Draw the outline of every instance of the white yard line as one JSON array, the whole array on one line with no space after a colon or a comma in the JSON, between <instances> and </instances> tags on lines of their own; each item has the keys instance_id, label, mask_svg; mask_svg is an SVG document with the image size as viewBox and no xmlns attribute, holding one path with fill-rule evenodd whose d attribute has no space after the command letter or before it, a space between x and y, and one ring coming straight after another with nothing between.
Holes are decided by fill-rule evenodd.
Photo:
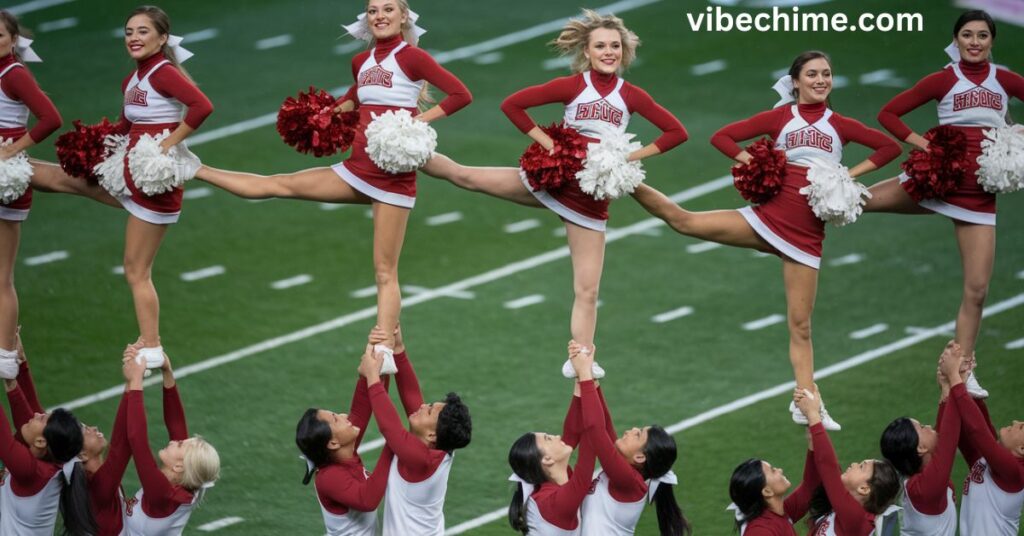
<instances>
[{"instance_id":1,"label":"white yard line","mask_svg":"<svg viewBox=\"0 0 1024 536\"><path fill-rule=\"evenodd\" d=\"M313 325L185 366L176 369L176 376L179 380L191 375L222 366L266 351L332 331L376 316L376 306L371 306ZM569 257L569 250L566 245L558 248L478 274L403 300L403 310L498 280ZM712 180L672 195L673 202L680 203L732 186L732 175ZM648 229L664 225L660 219L650 218L607 233L605 243L611 243L637 234L641 234ZM123 392L123 385L118 385L55 406L70 409L82 407L118 396ZM155 375L145 385L156 385L161 379Z\"/></svg>"},{"instance_id":2,"label":"white yard line","mask_svg":"<svg viewBox=\"0 0 1024 536\"><path fill-rule=\"evenodd\" d=\"M210 532L243 522L245 520L240 517L227 517L208 523L204 524L198 527L198 530L206 532Z\"/></svg>"},{"instance_id":3,"label":"white yard line","mask_svg":"<svg viewBox=\"0 0 1024 536\"><path fill-rule=\"evenodd\" d=\"M276 281L270 284L272 289L279 290L287 289L310 283L314 279L312 275L306 274L302 274Z\"/></svg>"},{"instance_id":4,"label":"white yard line","mask_svg":"<svg viewBox=\"0 0 1024 536\"><path fill-rule=\"evenodd\" d=\"M665 323L675 319L691 315L695 310L689 306L685 306L676 309L655 315L651 320L656 323Z\"/></svg>"},{"instance_id":5,"label":"white yard line","mask_svg":"<svg viewBox=\"0 0 1024 536\"><path fill-rule=\"evenodd\" d=\"M786 316L779 314L773 314L766 317L747 322L742 325L742 328L747 331L753 331L762 329L786 321Z\"/></svg>"},{"instance_id":6,"label":"white yard line","mask_svg":"<svg viewBox=\"0 0 1024 536\"><path fill-rule=\"evenodd\" d=\"M40 23L36 29L39 33L43 33L53 31L64 29L72 28L78 25L79 21L76 17L68 17Z\"/></svg>"},{"instance_id":7,"label":"white yard line","mask_svg":"<svg viewBox=\"0 0 1024 536\"><path fill-rule=\"evenodd\" d=\"M210 28L202 30L194 32L188 33L182 36L184 44L189 45L199 42L213 39L219 36L219 30L215 28Z\"/></svg>"},{"instance_id":8,"label":"white yard line","mask_svg":"<svg viewBox=\"0 0 1024 536\"><path fill-rule=\"evenodd\" d=\"M888 330L889 325L885 323L878 323L871 326L850 333L848 337L859 340L867 338L884 332Z\"/></svg>"},{"instance_id":9,"label":"white yard line","mask_svg":"<svg viewBox=\"0 0 1024 536\"><path fill-rule=\"evenodd\" d=\"M4 8L5 9L15 15L20 16L30 12L44 9L72 2L74 0L35 0L32 1Z\"/></svg>"},{"instance_id":10,"label":"white yard line","mask_svg":"<svg viewBox=\"0 0 1024 536\"><path fill-rule=\"evenodd\" d=\"M31 257L24 259L24 264L28 266L36 266L49 263L65 260L69 258L69 252L62 250L52 252Z\"/></svg>"},{"instance_id":11,"label":"white yard line","mask_svg":"<svg viewBox=\"0 0 1024 536\"><path fill-rule=\"evenodd\" d=\"M891 354L943 333L954 327L953 321L921 332L851 357L816 372L815 379L820 380ZM795 387L795 382L786 382L737 399L665 427L666 431L673 434L692 428L721 416L735 412L765 400L788 393ZM445 536L454 536L507 517L507 507L502 507L446 529ZM1024 294L1019 294L1013 298L1002 301L986 308L983 316L988 317L1021 306L1024 302Z\"/></svg>"},{"instance_id":12,"label":"white yard line","mask_svg":"<svg viewBox=\"0 0 1024 536\"><path fill-rule=\"evenodd\" d=\"M180 280L187 282L192 282L224 274L226 271L225 267L220 265L212 266L180 274Z\"/></svg>"},{"instance_id":13,"label":"white yard line","mask_svg":"<svg viewBox=\"0 0 1024 536\"><path fill-rule=\"evenodd\" d=\"M192 188L185 191L183 195L183 199L197 199L212 196L213 192L212 188L206 187L200 187L196 188Z\"/></svg>"},{"instance_id":14,"label":"white yard line","mask_svg":"<svg viewBox=\"0 0 1024 536\"><path fill-rule=\"evenodd\" d=\"M513 234L522 232L536 228L542 225L541 221L537 219L527 219L524 220L507 224L503 227L503 231L509 234Z\"/></svg>"},{"instance_id":15,"label":"white yard line","mask_svg":"<svg viewBox=\"0 0 1024 536\"><path fill-rule=\"evenodd\" d=\"M728 64L725 60L715 60L709 62L693 65L690 70L693 75L698 76L702 76L713 73L723 71L727 68Z\"/></svg>"},{"instance_id":16,"label":"white yard line","mask_svg":"<svg viewBox=\"0 0 1024 536\"><path fill-rule=\"evenodd\" d=\"M503 305L506 309L510 309L515 310L542 303L545 301L545 296L538 294L525 296L514 300L505 302Z\"/></svg>"},{"instance_id":17,"label":"white yard line","mask_svg":"<svg viewBox=\"0 0 1024 536\"><path fill-rule=\"evenodd\" d=\"M834 266L832 267L854 264L861 262L865 259L864 255L857 253L853 253L833 259L828 262L829 266Z\"/></svg>"},{"instance_id":18,"label":"white yard line","mask_svg":"<svg viewBox=\"0 0 1024 536\"><path fill-rule=\"evenodd\" d=\"M1024 348L1024 337L1010 342L1005 345L1005 348L1009 350L1015 350Z\"/></svg>"},{"instance_id":19,"label":"white yard line","mask_svg":"<svg viewBox=\"0 0 1024 536\"><path fill-rule=\"evenodd\" d=\"M257 50L266 50L274 48L277 48L289 45L293 42L294 38L291 34L284 34L280 35L258 40L254 45Z\"/></svg>"},{"instance_id":20,"label":"white yard line","mask_svg":"<svg viewBox=\"0 0 1024 536\"><path fill-rule=\"evenodd\" d=\"M688 253L695 254L701 253L709 251L723 247L723 245L719 243L713 242L702 242L686 246L686 250Z\"/></svg>"},{"instance_id":21,"label":"white yard line","mask_svg":"<svg viewBox=\"0 0 1024 536\"><path fill-rule=\"evenodd\" d=\"M456 211L445 213L426 218L425 223L429 226L438 226L447 224L457 222L463 219L463 213Z\"/></svg>"}]
</instances>

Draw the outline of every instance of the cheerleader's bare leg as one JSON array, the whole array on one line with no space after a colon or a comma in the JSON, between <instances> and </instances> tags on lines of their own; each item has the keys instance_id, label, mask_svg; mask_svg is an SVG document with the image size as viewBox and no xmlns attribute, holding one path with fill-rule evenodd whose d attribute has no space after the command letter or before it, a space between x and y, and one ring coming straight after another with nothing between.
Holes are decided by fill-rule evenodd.
<instances>
[{"instance_id":1,"label":"cheerleader's bare leg","mask_svg":"<svg viewBox=\"0 0 1024 536\"><path fill-rule=\"evenodd\" d=\"M909 214L931 214L930 210L924 208L911 198L901 185L898 178L891 178L877 183L868 188L872 198L867 200L863 212L879 212Z\"/></svg>"},{"instance_id":2,"label":"cheerleader's bare leg","mask_svg":"<svg viewBox=\"0 0 1024 536\"><path fill-rule=\"evenodd\" d=\"M704 240L716 242L735 247L741 247L768 252L772 251L771 247L757 234L742 215L737 210L723 210L696 212L685 210L659 191L649 186L641 184L632 195L650 214L663 220L678 233Z\"/></svg>"},{"instance_id":3,"label":"cheerleader's bare leg","mask_svg":"<svg viewBox=\"0 0 1024 536\"><path fill-rule=\"evenodd\" d=\"M605 250L605 233L585 228L566 221L565 223L573 268L574 296L570 327L572 338L578 343L588 348L593 348L597 317L597 304Z\"/></svg>"},{"instance_id":4,"label":"cheerleader's bare leg","mask_svg":"<svg viewBox=\"0 0 1024 536\"><path fill-rule=\"evenodd\" d=\"M419 170L430 176L446 180L459 187L467 190L480 192L523 205L533 207L544 207L541 203L535 198L521 181L518 167L474 167L461 165L444 155L438 153Z\"/></svg>"},{"instance_id":5,"label":"cheerleader's bare leg","mask_svg":"<svg viewBox=\"0 0 1024 536\"><path fill-rule=\"evenodd\" d=\"M996 235L995 226L972 224L954 220L955 233L960 252L963 272L963 295L956 322L956 342L960 344L965 357L969 359L974 355L976 341L981 322L983 309L994 263Z\"/></svg>"},{"instance_id":6,"label":"cheerleader's bare leg","mask_svg":"<svg viewBox=\"0 0 1024 536\"><path fill-rule=\"evenodd\" d=\"M33 168L33 175L31 179L31 185L34 190L50 193L58 193L78 195L92 199L96 201L120 209L124 207L101 186L67 175L59 165L32 159L31 163Z\"/></svg>"},{"instance_id":7,"label":"cheerleader's bare leg","mask_svg":"<svg viewBox=\"0 0 1024 536\"><path fill-rule=\"evenodd\" d=\"M816 294L818 278L818 270L784 257L783 262L783 275L787 304L787 318L790 337L789 352L797 387L815 392L813 376L814 372L814 365L811 335L811 320Z\"/></svg>"},{"instance_id":8,"label":"cheerleader's bare leg","mask_svg":"<svg viewBox=\"0 0 1024 536\"><path fill-rule=\"evenodd\" d=\"M20 238L20 222L14 221L0 220L0 347L7 350L14 350L16 346L16 338L19 310L18 299L14 285L14 270Z\"/></svg>"},{"instance_id":9,"label":"cheerleader's bare leg","mask_svg":"<svg viewBox=\"0 0 1024 536\"><path fill-rule=\"evenodd\" d=\"M341 179L330 167L319 167L292 173L278 174L269 176L218 169L203 165L197 174L197 178L241 197L251 199L284 198L301 199L321 202L359 204L370 204L370 198L358 192Z\"/></svg>"},{"instance_id":10,"label":"cheerleader's bare leg","mask_svg":"<svg viewBox=\"0 0 1024 536\"><path fill-rule=\"evenodd\" d=\"M389 348L395 348L394 333L399 321L401 302L401 296L398 275L398 265L407 225L410 209L377 202L373 202L374 237L373 257L377 291L377 324L389 337L383 344Z\"/></svg>"},{"instance_id":11,"label":"cheerleader's bare leg","mask_svg":"<svg viewBox=\"0 0 1024 536\"><path fill-rule=\"evenodd\" d=\"M149 223L129 214L126 227L125 240L124 273L132 293L141 340L145 347L156 347L160 345L159 328L159 299L151 277L152 267L157 253L168 226Z\"/></svg>"}]
</instances>

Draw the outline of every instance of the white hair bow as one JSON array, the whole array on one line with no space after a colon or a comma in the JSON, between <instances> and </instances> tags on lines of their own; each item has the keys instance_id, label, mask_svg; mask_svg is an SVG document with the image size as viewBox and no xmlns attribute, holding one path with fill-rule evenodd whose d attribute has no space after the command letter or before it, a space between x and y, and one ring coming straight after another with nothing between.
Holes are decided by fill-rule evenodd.
<instances>
[{"instance_id":1,"label":"white hair bow","mask_svg":"<svg viewBox=\"0 0 1024 536\"><path fill-rule=\"evenodd\" d=\"M81 460L77 455L70 460L64 463L62 467L62 472L65 478L66 482L70 484L74 470L77 464L81 463Z\"/></svg>"},{"instance_id":2,"label":"white hair bow","mask_svg":"<svg viewBox=\"0 0 1024 536\"><path fill-rule=\"evenodd\" d=\"M175 58L179 64L183 63L194 55L194 54L181 46L183 39L181 36L170 35L167 44L170 47L174 54Z\"/></svg>"},{"instance_id":3,"label":"white hair bow","mask_svg":"<svg viewBox=\"0 0 1024 536\"><path fill-rule=\"evenodd\" d=\"M658 487L661 483L672 485L678 484L678 480L677 475L672 471L670 470L660 477L650 479L648 486L647 500L649 504L653 500Z\"/></svg>"},{"instance_id":4,"label":"white hair bow","mask_svg":"<svg viewBox=\"0 0 1024 536\"><path fill-rule=\"evenodd\" d=\"M366 20L366 13L361 13L353 23L346 25L342 25L348 34L357 39L367 41L371 41L373 37ZM421 36L426 33L426 30L416 25L419 15L410 9L408 12L408 18L417 39Z\"/></svg>"},{"instance_id":5,"label":"white hair bow","mask_svg":"<svg viewBox=\"0 0 1024 536\"><path fill-rule=\"evenodd\" d=\"M316 468L315 464L309 459L304 455L300 455L299 458L303 460L305 463L307 468L307 472L310 473L314 472Z\"/></svg>"},{"instance_id":6,"label":"white hair bow","mask_svg":"<svg viewBox=\"0 0 1024 536\"><path fill-rule=\"evenodd\" d=\"M15 48L22 61L27 62L42 62L42 60L31 47L33 40L19 35L15 47Z\"/></svg>"},{"instance_id":7,"label":"white hair bow","mask_svg":"<svg viewBox=\"0 0 1024 536\"><path fill-rule=\"evenodd\" d=\"M945 46L944 52L949 56L953 63L957 63L961 61L961 57L957 43L953 40L946 48Z\"/></svg>"},{"instance_id":8,"label":"white hair bow","mask_svg":"<svg viewBox=\"0 0 1024 536\"><path fill-rule=\"evenodd\" d=\"M731 503L726 507L726 511L732 511L734 516L737 522L741 522L744 520L744 516L737 505L735 503Z\"/></svg>"},{"instance_id":9,"label":"white hair bow","mask_svg":"<svg viewBox=\"0 0 1024 536\"><path fill-rule=\"evenodd\" d=\"M202 489L206 490L214 487L215 485L215 481L208 481L210 482L206 482L201 485L201 489Z\"/></svg>"},{"instance_id":10,"label":"white hair bow","mask_svg":"<svg viewBox=\"0 0 1024 536\"><path fill-rule=\"evenodd\" d=\"M773 107L774 108L794 102L795 100L793 93L794 86L792 77L787 74L780 78L771 88L777 92L781 98Z\"/></svg>"},{"instance_id":11,"label":"white hair bow","mask_svg":"<svg viewBox=\"0 0 1024 536\"><path fill-rule=\"evenodd\" d=\"M514 473L508 477L509 481L518 483L522 486L523 490L523 500L524 505L532 494L535 488L534 484L528 482L517 475Z\"/></svg>"}]
</instances>

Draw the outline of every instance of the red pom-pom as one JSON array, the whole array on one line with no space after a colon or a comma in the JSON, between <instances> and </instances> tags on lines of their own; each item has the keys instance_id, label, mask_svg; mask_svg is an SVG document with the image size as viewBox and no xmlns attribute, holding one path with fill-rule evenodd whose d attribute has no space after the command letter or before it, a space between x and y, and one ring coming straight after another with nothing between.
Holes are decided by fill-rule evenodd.
<instances>
[{"instance_id":1,"label":"red pom-pom","mask_svg":"<svg viewBox=\"0 0 1024 536\"><path fill-rule=\"evenodd\" d=\"M106 155L106 149L104 143L106 136L110 135L127 133L123 126L119 129L117 124L110 123L107 118L103 118L101 122L94 125L83 125L80 120L73 121L73 130L60 135L55 142L58 160L62 168L68 175L86 180L94 183L99 180L93 171L94 166L102 162Z\"/></svg>"},{"instance_id":2,"label":"red pom-pom","mask_svg":"<svg viewBox=\"0 0 1024 536\"><path fill-rule=\"evenodd\" d=\"M327 91L310 86L308 94L300 91L297 97L287 97L278 112L277 129L284 142L304 154L312 153L316 157L326 156L345 151L352 145L359 122L359 113L354 111L335 113L336 101Z\"/></svg>"},{"instance_id":3,"label":"red pom-pom","mask_svg":"<svg viewBox=\"0 0 1024 536\"><path fill-rule=\"evenodd\" d=\"M926 199L943 198L949 193L957 189L964 179L968 165L966 137L962 131L946 124L929 130L923 137L929 141L927 152L917 149L912 150L908 159L900 165L909 178L903 186L912 199L919 202Z\"/></svg>"},{"instance_id":4,"label":"red pom-pom","mask_svg":"<svg viewBox=\"0 0 1024 536\"><path fill-rule=\"evenodd\" d=\"M534 191L543 190L556 190L571 182L576 180L576 174L583 169L583 162L587 155L588 141L581 136L578 131L563 124L553 124L547 127L541 127L543 131L551 137L554 142L554 150L550 152L538 143L531 144L520 158L520 165L527 177L529 184Z\"/></svg>"},{"instance_id":5,"label":"red pom-pom","mask_svg":"<svg viewBox=\"0 0 1024 536\"><path fill-rule=\"evenodd\" d=\"M746 150L752 157L748 163L735 165L732 169L734 180L734 186L744 199L756 204L761 204L771 199L781 190L785 173L786 159L785 152L774 148L775 142L769 138L763 138L749 145Z\"/></svg>"}]
</instances>

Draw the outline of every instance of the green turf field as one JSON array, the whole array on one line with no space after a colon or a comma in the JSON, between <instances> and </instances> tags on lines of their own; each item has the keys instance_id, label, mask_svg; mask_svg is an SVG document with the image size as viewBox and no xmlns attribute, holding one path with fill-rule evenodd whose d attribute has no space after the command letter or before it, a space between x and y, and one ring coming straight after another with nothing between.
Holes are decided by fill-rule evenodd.
<instances>
[{"instance_id":1,"label":"green turf field","mask_svg":"<svg viewBox=\"0 0 1024 536\"><path fill-rule=\"evenodd\" d=\"M199 534L199 526L233 516L243 520L215 532L227 535L323 534L323 525L312 487L301 486L303 467L293 442L295 422L309 406L347 410L363 340L374 319L372 287L371 224L364 207L289 201L249 202L197 182L188 185L183 218L167 235L153 274L162 302L162 338L177 369L191 431L208 437L223 457L222 479L193 516L186 534ZM733 466L751 456L765 457L798 482L803 458L804 432L789 422L787 381L791 380L785 322L750 331L743 324L786 312L779 260L744 250L706 247L648 219L631 199L614 204L603 279L597 342L608 402L620 428L655 423L680 429L677 495L698 535L733 535L726 488ZM445 511L449 528L507 507L511 496L506 459L509 444L526 430L559 431L572 386L561 377L572 292L568 252L555 215L490 199L424 177L401 259L404 334L428 400L455 389L472 408L475 430L472 446L456 454ZM683 120L691 141L646 163L648 182L695 209L735 208L743 202L725 180L730 163L706 141L722 125L766 109L775 102L773 74L806 48L831 52L835 71L849 82L832 93L833 108L877 128L876 113L889 98L946 63L942 52L960 9L945 0L900 2L897 9L926 15L921 33L693 33L685 23L686 11L700 12L707 4L691 0L620 2L620 14L643 41L638 62L626 76ZM877 439L888 420L904 414L933 421L937 397L933 366L959 306L961 275L952 226L946 218L867 215L854 226L829 230L814 320L818 370L858 357L868 361L819 381L843 432L833 435L841 463L877 456ZM24 225L17 279L24 339L43 401L48 407L74 401L81 419L109 431L117 403L121 349L138 335L130 295L120 274L125 214L86 200L37 193L31 217ZM350 84L351 39L341 37L340 24L352 21L363 3L321 0L221 2L178 0L164 3L176 33L206 37L184 44L197 55L185 65L216 106L192 147L211 166L270 173L335 163L298 154L281 143L272 125L229 134L221 129L275 112L283 98L311 84L331 89ZM432 0L413 2L428 30L420 45L440 55L475 94L472 106L437 124L440 151L471 165L514 165L527 142L497 108L508 93L566 73L565 67L544 68L553 57L544 45L560 22L578 12L579 2L559 0L486 1ZM46 60L32 71L69 122L119 114L121 80L134 68L115 32L135 2L77 0L22 15L30 29L74 17L73 27L36 32L35 50ZM1024 193L1000 198L999 243L988 303L993 309L978 338L980 371L998 425L1022 416L1024 352ZM1019 73L1024 67L1024 29L1001 22L994 57ZM841 0L803 8L829 12L896 11L894 2ZM156 387L148 390L153 445L164 442ZM935 123L934 107L912 113L909 123L921 131ZM511 534L506 522L499 518L467 534ZM646 142L654 138L654 128L639 118L630 128ZM218 266L222 274L186 282L181 274ZM65 260L29 265L29 258L64 250ZM258 41L288 34L290 44L260 50ZM865 178L868 184L896 175L896 163ZM656 518L649 510L637 533L656 534ZM718 60L724 69L698 76L691 68ZM651 318L685 307L693 312L661 323ZM302 275L308 282L277 290L272 284ZM513 310L505 305L532 295L541 302ZM845 163L853 165L869 151L851 146ZM52 160L53 137L32 154ZM555 105L533 116L552 121L562 110ZM131 468L124 485L130 495L139 487ZM546 23L556 25L525 37L519 32ZM877 334L852 339L851 333L876 326ZM1010 112L1019 120L1024 109L1016 100ZM960 460L953 481L960 482L966 467ZM755 394L748 404L722 407ZM371 468L379 448L365 454Z\"/></svg>"}]
</instances>

